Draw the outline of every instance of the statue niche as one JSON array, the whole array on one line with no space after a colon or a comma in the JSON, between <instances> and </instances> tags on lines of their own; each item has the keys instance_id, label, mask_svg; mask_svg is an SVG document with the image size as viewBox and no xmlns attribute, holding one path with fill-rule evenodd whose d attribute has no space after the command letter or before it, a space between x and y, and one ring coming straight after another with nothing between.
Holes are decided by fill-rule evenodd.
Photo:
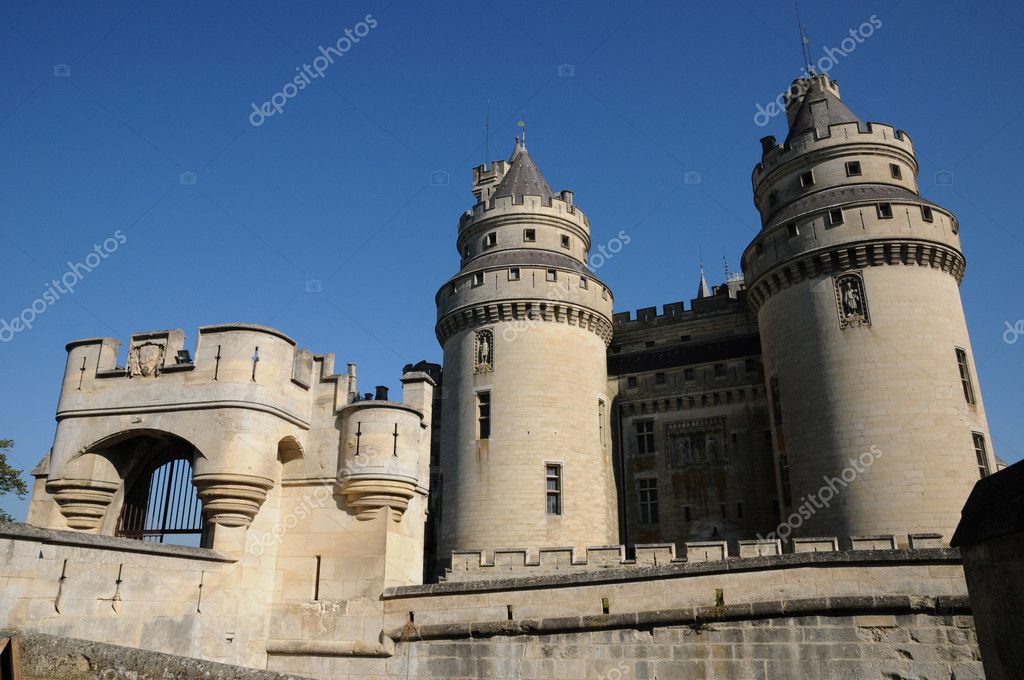
<instances>
[{"instance_id":1,"label":"statue niche","mask_svg":"<svg viewBox=\"0 0 1024 680\"><path fill-rule=\"evenodd\" d=\"M476 333L475 348L475 373L489 373L493 371L493 360L494 342L492 330L481 330Z\"/></svg>"},{"instance_id":2,"label":"statue niche","mask_svg":"<svg viewBox=\"0 0 1024 680\"><path fill-rule=\"evenodd\" d=\"M854 272L834 277L835 292L841 328L865 326L870 324L863 279L860 273Z\"/></svg>"}]
</instances>

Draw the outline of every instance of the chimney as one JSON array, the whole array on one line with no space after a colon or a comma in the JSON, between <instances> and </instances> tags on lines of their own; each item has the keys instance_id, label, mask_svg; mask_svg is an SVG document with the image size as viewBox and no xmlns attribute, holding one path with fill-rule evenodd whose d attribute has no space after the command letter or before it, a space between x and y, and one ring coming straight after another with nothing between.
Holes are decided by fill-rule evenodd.
<instances>
[{"instance_id":1,"label":"chimney","mask_svg":"<svg viewBox=\"0 0 1024 680\"><path fill-rule=\"evenodd\" d=\"M762 137L760 141L762 148L762 158L764 158L771 150L775 148L776 144L776 138L772 135L767 135L769 136Z\"/></svg>"},{"instance_id":2,"label":"chimney","mask_svg":"<svg viewBox=\"0 0 1024 680\"><path fill-rule=\"evenodd\" d=\"M388 401L388 387L382 385L378 385L375 389L376 389L375 399L381 401Z\"/></svg>"}]
</instances>

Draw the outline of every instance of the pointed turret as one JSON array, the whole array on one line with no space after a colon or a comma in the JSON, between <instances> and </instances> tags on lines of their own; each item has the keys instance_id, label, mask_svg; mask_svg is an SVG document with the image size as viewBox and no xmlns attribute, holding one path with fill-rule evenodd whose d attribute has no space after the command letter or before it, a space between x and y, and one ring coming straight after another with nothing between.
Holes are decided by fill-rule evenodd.
<instances>
[{"instance_id":1,"label":"pointed turret","mask_svg":"<svg viewBox=\"0 0 1024 680\"><path fill-rule=\"evenodd\" d=\"M517 137L515 147L511 157L509 169L495 189L491 197L496 198L504 196L511 196L518 201L523 195L540 196L547 204L555 195L534 161L526 149Z\"/></svg>"},{"instance_id":2,"label":"pointed turret","mask_svg":"<svg viewBox=\"0 0 1024 680\"><path fill-rule=\"evenodd\" d=\"M710 289L705 277L703 264L701 261L700 267L699 282L697 296L698 299L703 299L711 296Z\"/></svg>"},{"instance_id":3,"label":"pointed turret","mask_svg":"<svg viewBox=\"0 0 1024 680\"><path fill-rule=\"evenodd\" d=\"M786 95L786 111L789 129L786 141L789 142L797 136L811 130L817 130L819 137L827 136L829 125L857 122L862 122L841 100L837 83L826 75L816 75L795 80Z\"/></svg>"}]
</instances>

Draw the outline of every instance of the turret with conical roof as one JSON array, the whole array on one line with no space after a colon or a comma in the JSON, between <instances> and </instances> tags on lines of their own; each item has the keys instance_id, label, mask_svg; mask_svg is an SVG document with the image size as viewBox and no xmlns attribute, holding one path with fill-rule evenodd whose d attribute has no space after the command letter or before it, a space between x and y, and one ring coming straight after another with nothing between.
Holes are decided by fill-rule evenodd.
<instances>
[{"instance_id":1,"label":"turret with conical roof","mask_svg":"<svg viewBox=\"0 0 1024 680\"><path fill-rule=\"evenodd\" d=\"M841 101L838 85L824 74L794 81L787 99L788 134L781 146L771 136L762 139L762 159L753 172L754 201L761 215L762 228L741 257L750 304L757 313L772 411L772 429L784 526L794 535L851 535L938 532L950 539L962 506L980 470L995 468L958 287L965 270L957 220L950 212L918 194L918 165L909 135L887 124L863 122Z\"/></svg>"},{"instance_id":2,"label":"turret with conical roof","mask_svg":"<svg viewBox=\"0 0 1024 680\"><path fill-rule=\"evenodd\" d=\"M617 541L617 516L608 422L606 347L611 337L612 293L587 267L591 226L568 190L554 193L530 154L518 140L510 158L473 169L473 193L478 202L460 218L457 245L461 258L461 270L437 291L437 337L444 350L444 388L440 465L441 510L438 553L442 566L453 550L609 544Z\"/></svg>"}]
</instances>

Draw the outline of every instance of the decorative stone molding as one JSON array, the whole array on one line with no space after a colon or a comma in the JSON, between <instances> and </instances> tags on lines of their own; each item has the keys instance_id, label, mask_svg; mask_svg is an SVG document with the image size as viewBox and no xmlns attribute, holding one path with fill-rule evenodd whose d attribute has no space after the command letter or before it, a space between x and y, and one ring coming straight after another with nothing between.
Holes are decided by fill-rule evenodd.
<instances>
[{"instance_id":1,"label":"decorative stone molding","mask_svg":"<svg viewBox=\"0 0 1024 680\"><path fill-rule=\"evenodd\" d=\"M228 527L248 527L265 500L268 491L273 485L272 480L261 477L237 474L213 474L194 475L193 480L203 507L203 513L207 522Z\"/></svg>"},{"instance_id":2,"label":"decorative stone molding","mask_svg":"<svg viewBox=\"0 0 1024 680\"><path fill-rule=\"evenodd\" d=\"M937 243L911 240L887 240L883 241L855 243L807 253L791 259L769 269L750 285L748 297L755 312L771 297L786 288L814 277L831 275L874 266L899 265L914 265L938 269L953 276L958 284L962 282L966 265L963 255L957 250Z\"/></svg>"},{"instance_id":3,"label":"decorative stone molding","mask_svg":"<svg viewBox=\"0 0 1024 680\"><path fill-rule=\"evenodd\" d=\"M576 305L557 302L522 301L505 301L473 305L453 311L439 321L435 330L439 342L443 345L454 335L464 330L475 328L482 325L503 322L519 322L523 323L544 322L558 322L576 326L593 332L603 339L606 345L612 341L612 326L610 320L598 312Z\"/></svg>"},{"instance_id":4,"label":"decorative stone molding","mask_svg":"<svg viewBox=\"0 0 1024 680\"><path fill-rule=\"evenodd\" d=\"M340 489L350 507L356 509L357 519L366 520L376 516L382 511L388 510L393 521L399 521L407 508L409 502L415 494L415 483L394 479L347 477L340 481Z\"/></svg>"},{"instance_id":5,"label":"decorative stone molding","mask_svg":"<svg viewBox=\"0 0 1024 680\"><path fill-rule=\"evenodd\" d=\"M94 531L98 529L114 495L120 485L116 483L85 479L58 479L46 483L47 492L53 496L70 528L82 531Z\"/></svg>"}]
</instances>

